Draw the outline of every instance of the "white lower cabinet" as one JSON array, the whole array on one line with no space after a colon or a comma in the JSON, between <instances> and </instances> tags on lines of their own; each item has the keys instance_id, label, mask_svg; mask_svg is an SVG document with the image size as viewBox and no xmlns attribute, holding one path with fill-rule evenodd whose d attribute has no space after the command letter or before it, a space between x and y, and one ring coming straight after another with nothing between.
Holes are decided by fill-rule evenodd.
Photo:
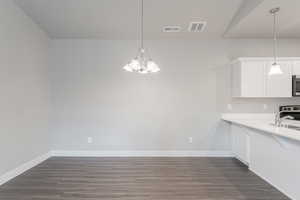
<instances>
[{"instance_id":1,"label":"white lower cabinet","mask_svg":"<svg viewBox=\"0 0 300 200\"><path fill-rule=\"evenodd\" d=\"M232 149L235 156L238 159L242 162L247 165L249 165L250 159L250 151L249 147L250 143L250 138L247 131L244 127L236 125L232 125L231 127L232 141Z\"/></svg>"},{"instance_id":2,"label":"white lower cabinet","mask_svg":"<svg viewBox=\"0 0 300 200\"><path fill-rule=\"evenodd\" d=\"M231 125L232 141L232 150L237 159L241 160L243 162L248 164L250 170L271 184L292 199L296 200L300 200L300 189L299 191L300 183L300 142L282 137L277 136L272 134L238 125L233 124Z\"/></svg>"}]
</instances>

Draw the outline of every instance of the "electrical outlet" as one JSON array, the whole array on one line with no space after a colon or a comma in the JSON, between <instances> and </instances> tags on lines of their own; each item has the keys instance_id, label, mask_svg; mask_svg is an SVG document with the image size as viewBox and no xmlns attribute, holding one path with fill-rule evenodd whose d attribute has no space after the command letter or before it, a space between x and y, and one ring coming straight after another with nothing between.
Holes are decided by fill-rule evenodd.
<instances>
[{"instance_id":1,"label":"electrical outlet","mask_svg":"<svg viewBox=\"0 0 300 200\"><path fill-rule=\"evenodd\" d=\"M193 137L189 137L188 140L189 143L193 143Z\"/></svg>"},{"instance_id":2,"label":"electrical outlet","mask_svg":"<svg viewBox=\"0 0 300 200\"><path fill-rule=\"evenodd\" d=\"M228 110L232 110L232 104L227 104L227 108Z\"/></svg>"},{"instance_id":3,"label":"electrical outlet","mask_svg":"<svg viewBox=\"0 0 300 200\"><path fill-rule=\"evenodd\" d=\"M87 143L89 143L89 144L93 143L93 138L92 137L88 137L87 139Z\"/></svg>"}]
</instances>

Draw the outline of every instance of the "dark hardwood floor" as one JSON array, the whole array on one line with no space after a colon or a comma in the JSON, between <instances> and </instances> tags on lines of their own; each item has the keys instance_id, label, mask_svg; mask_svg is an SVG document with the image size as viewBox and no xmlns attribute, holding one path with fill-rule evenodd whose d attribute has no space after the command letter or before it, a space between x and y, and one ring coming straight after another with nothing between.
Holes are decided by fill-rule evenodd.
<instances>
[{"instance_id":1,"label":"dark hardwood floor","mask_svg":"<svg viewBox=\"0 0 300 200\"><path fill-rule=\"evenodd\" d=\"M288 198L273 187L248 170L245 166L241 165L237 160L229 158L57 158L53 157L0 187L0 199L3 200L280 200Z\"/></svg>"}]
</instances>

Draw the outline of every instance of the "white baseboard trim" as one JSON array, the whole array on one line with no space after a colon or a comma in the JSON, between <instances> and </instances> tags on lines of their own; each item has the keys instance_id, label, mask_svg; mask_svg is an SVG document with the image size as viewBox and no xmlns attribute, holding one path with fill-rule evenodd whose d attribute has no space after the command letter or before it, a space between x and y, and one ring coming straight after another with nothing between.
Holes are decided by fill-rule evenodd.
<instances>
[{"instance_id":1,"label":"white baseboard trim","mask_svg":"<svg viewBox=\"0 0 300 200\"><path fill-rule=\"evenodd\" d=\"M56 151L51 151L51 155L53 156L60 157L233 157L232 153L229 151L72 151L58 150L54 150Z\"/></svg>"},{"instance_id":2,"label":"white baseboard trim","mask_svg":"<svg viewBox=\"0 0 300 200\"><path fill-rule=\"evenodd\" d=\"M20 166L12 170L7 172L4 174L0 176L0 186L12 179L23 173L28 170L41 163L51 157L51 155L49 151L48 153L47 153L36 158L23 164Z\"/></svg>"}]
</instances>

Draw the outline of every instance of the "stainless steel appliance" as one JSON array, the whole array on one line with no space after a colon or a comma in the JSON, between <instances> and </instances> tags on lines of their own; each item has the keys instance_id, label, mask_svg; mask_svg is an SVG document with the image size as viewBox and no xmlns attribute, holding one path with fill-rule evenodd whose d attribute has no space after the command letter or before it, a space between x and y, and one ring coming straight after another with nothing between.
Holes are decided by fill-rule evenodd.
<instances>
[{"instance_id":1,"label":"stainless steel appliance","mask_svg":"<svg viewBox=\"0 0 300 200\"><path fill-rule=\"evenodd\" d=\"M284 106L280 106L279 109L279 114L280 116L278 117L282 118L287 116L291 116L293 119L294 120L300 121L300 105L286 105Z\"/></svg>"},{"instance_id":2,"label":"stainless steel appliance","mask_svg":"<svg viewBox=\"0 0 300 200\"><path fill-rule=\"evenodd\" d=\"M284 121L288 119L291 120L295 120L300 121L300 105L288 105L286 106L280 106L278 111L276 114L274 123L271 123L272 126L281 127L287 128L295 130L300 131L299 121L298 124L292 123L283 123Z\"/></svg>"},{"instance_id":3,"label":"stainless steel appliance","mask_svg":"<svg viewBox=\"0 0 300 200\"><path fill-rule=\"evenodd\" d=\"M292 96L296 97L300 97L300 76L295 75L293 76L292 77Z\"/></svg>"}]
</instances>

